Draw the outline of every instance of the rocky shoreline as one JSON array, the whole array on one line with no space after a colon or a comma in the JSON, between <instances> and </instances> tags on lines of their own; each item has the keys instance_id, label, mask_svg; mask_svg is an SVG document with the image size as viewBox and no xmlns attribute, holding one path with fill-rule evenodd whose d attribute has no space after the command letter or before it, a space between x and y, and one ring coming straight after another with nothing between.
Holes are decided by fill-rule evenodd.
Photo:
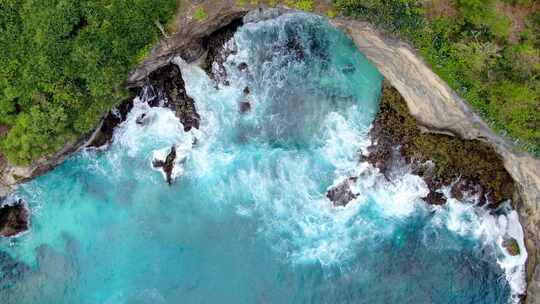
<instances>
[{"instance_id":1,"label":"rocky shoreline","mask_svg":"<svg viewBox=\"0 0 540 304\"><path fill-rule=\"evenodd\" d=\"M417 121L409 112L406 103L400 93L385 80L383 86L380 101L379 110L370 133L373 144L368 149L369 153L361 157L370 163L386 176L390 175L392 169L401 166L407 166L411 168L413 173L422 177L428 186L430 192L424 199L428 204L439 205L446 203L446 198L440 190L444 187L451 187L451 193L453 197L461 199L465 196L478 196L477 205L482 206L486 205L492 209L497 209L503 203L512 199L514 191L514 182L504 167L502 160L487 143L477 140L466 140L458 137L441 134L422 133Z\"/></svg>"},{"instance_id":2,"label":"rocky shoreline","mask_svg":"<svg viewBox=\"0 0 540 304\"><path fill-rule=\"evenodd\" d=\"M408 45L389 39L368 24L346 19L334 19L334 24L347 32L359 49L379 70L387 79L384 88L381 110L371 135L377 139L366 159L384 173L392 161L402 161L414 167L415 172L423 177L431 190L426 200L430 203L443 205L444 199L438 190L442 186L452 186L453 194L474 193L479 195L490 208L497 208L500 202L511 199L515 208L519 211L525 230L527 248L529 256L528 267L529 285L526 303L537 303L540 299L540 270L536 265L540 238L540 161L525 153L516 151L513 145L492 132L486 124L438 77L430 69ZM200 118L197 113L194 101L186 94L179 69L170 62L176 56L180 56L189 63L203 58L207 71L211 71L209 62L218 61L221 55L212 48L220 48L238 25L239 20L250 10L224 1L222 6L211 12L205 21L199 22L186 17L190 10L177 17L188 20L177 33L159 43L152 51L151 56L127 78L125 85L129 88L140 88L150 84L164 94L170 107L184 124L186 131L192 128L198 128ZM58 165L82 146L103 147L111 140L114 127L124 120L133 102L129 100L107 114L95 132L87 138L66 144L64 148L53 156L36 161L30 167L3 166L0 181L0 196L5 196L18 184L42 174ZM331 194L342 206L352 195L344 189ZM431 167L422 165L431 160L435 164ZM400 128L386 128L389 124Z\"/></svg>"},{"instance_id":3,"label":"rocky shoreline","mask_svg":"<svg viewBox=\"0 0 540 304\"><path fill-rule=\"evenodd\" d=\"M443 80L438 77L411 47L403 42L387 37L368 23L347 19L335 19L331 21L348 34L362 53L375 65L387 80L403 97L410 115L416 119L421 132L454 137L482 142L491 147L502 161L504 167L514 182L514 190L512 194L514 208L518 211L524 231L528 257L527 267L528 285L526 303L538 303L540 299L540 269L537 265L540 245L540 160L520 151L505 139L495 133L479 117L466 102L461 99Z\"/></svg>"}]
</instances>

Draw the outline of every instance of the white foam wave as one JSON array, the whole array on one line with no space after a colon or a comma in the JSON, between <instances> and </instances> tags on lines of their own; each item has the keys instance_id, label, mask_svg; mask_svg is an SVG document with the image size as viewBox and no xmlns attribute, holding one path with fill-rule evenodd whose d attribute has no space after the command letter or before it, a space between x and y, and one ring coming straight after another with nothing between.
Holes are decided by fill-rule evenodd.
<instances>
[{"instance_id":1,"label":"white foam wave","mask_svg":"<svg viewBox=\"0 0 540 304\"><path fill-rule=\"evenodd\" d=\"M443 206L437 207L433 207L438 211L432 220L435 225L444 226L451 231L465 237L471 237L481 242L481 246L487 246L495 249L499 266L504 270L506 278L512 291L512 303L520 303L520 296L526 292L526 274L525 265L527 258L527 253L524 241L523 229L519 221L518 213L514 210L510 210L504 214L493 214L489 209L478 207L469 202L477 200L474 198L466 198L465 201L459 201L451 196L449 187L443 190L448 199L447 203ZM514 238L519 246L519 254L513 257L503 245L503 241L509 238Z\"/></svg>"}]
</instances>

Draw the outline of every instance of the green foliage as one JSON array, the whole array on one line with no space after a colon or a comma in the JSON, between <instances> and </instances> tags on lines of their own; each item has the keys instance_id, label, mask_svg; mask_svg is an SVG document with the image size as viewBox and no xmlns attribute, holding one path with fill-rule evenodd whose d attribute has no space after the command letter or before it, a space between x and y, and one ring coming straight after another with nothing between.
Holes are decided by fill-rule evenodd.
<instances>
[{"instance_id":1,"label":"green foliage","mask_svg":"<svg viewBox=\"0 0 540 304\"><path fill-rule=\"evenodd\" d=\"M434 71L473 106L494 129L514 140L528 150L540 158L540 11L532 12L527 22L527 27L521 34L521 40L517 43L510 43L505 39L508 33L508 19L495 11L496 0L456 0L458 16L440 17L429 20L424 17L419 0L336 0L336 5L343 13L366 19L412 42L431 65ZM395 11L407 11L410 13L401 15Z\"/></svg>"},{"instance_id":2,"label":"green foliage","mask_svg":"<svg viewBox=\"0 0 540 304\"><path fill-rule=\"evenodd\" d=\"M195 12L194 15L195 20L197 20L199 22L204 21L208 17L206 12L203 7L198 7Z\"/></svg>"},{"instance_id":3,"label":"green foliage","mask_svg":"<svg viewBox=\"0 0 540 304\"><path fill-rule=\"evenodd\" d=\"M378 24L393 32L412 32L421 27L423 22L421 6L419 1L409 0L335 0L336 7L346 15L364 18L376 24Z\"/></svg>"},{"instance_id":4,"label":"green foliage","mask_svg":"<svg viewBox=\"0 0 540 304\"><path fill-rule=\"evenodd\" d=\"M312 11L313 9L313 0L297 0L296 7L301 10L308 11Z\"/></svg>"},{"instance_id":5,"label":"green foliage","mask_svg":"<svg viewBox=\"0 0 540 304\"><path fill-rule=\"evenodd\" d=\"M506 38L511 24L509 18L496 12L495 7L495 0L458 0L457 3L458 8L461 14L467 22L469 22L477 28L485 28L491 32L496 38Z\"/></svg>"},{"instance_id":6,"label":"green foliage","mask_svg":"<svg viewBox=\"0 0 540 304\"><path fill-rule=\"evenodd\" d=\"M99 1L82 0L78 1L64 0L14 0L0 2L0 123L11 127L10 132L1 142L2 151L12 163L24 164L42 156L56 151L67 141L73 140L91 131L105 112L117 104L127 94L121 85L127 74L141 59L149 45L158 38L158 30L154 24L156 20L164 24L175 10L176 0L149 0L125 1L121 0Z\"/></svg>"}]
</instances>

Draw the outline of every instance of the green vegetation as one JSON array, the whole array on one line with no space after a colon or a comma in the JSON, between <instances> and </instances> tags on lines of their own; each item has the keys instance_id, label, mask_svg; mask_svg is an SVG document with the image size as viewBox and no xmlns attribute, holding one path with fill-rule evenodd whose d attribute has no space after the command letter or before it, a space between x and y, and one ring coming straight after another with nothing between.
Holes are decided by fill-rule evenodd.
<instances>
[{"instance_id":1,"label":"green vegetation","mask_svg":"<svg viewBox=\"0 0 540 304\"><path fill-rule=\"evenodd\" d=\"M199 22L204 21L208 17L206 12L203 7L198 7L195 12L194 15L195 20L197 20Z\"/></svg>"},{"instance_id":2,"label":"green vegetation","mask_svg":"<svg viewBox=\"0 0 540 304\"><path fill-rule=\"evenodd\" d=\"M371 21L387 31L410 41L420 52L438 74L479 112L494 129L514 140L520 145L534 154L540 157L540 4L531 0L429 0L425 1L413 0L335 0L336 6L342 13ZM523 12L514 16L512 11Z\"/></svg>"},{"instance_id":3,"label":"green vegetation","mask_svg":"<svg viewBox=\"0 0 540 304\"><path fill-rule=\"evenodd\" d=\"M76 139L89 132L95 127L102 115L126 97L127 93L121 85L130 70L147 55L150 47L156 41L159 31L154 22L166 23L170 16L175 12L176 0L143 0L131 1L115 0L101 1L81 0L77 1L63 0L0 0L0 125L7 125L11 131L0 142L2 151L10 161L16 164L26 164L33 160L56 151L68 141Z\"/></svg>"},{"instance_id":4,"label":"green vegetation","mask_svg":"<svg viewBox=\"0 0 540 304\"><path fill-rule=\"evenodd\" d=\"M312 11L313 9L313 0L298 0L296 4L296 7L301 10L308 11Z\"/></svg>"},{"instance_id":5,"label":"green vegetation","mask_svg":"<svg viewBox=\"0 0 540 304\"><path fill-rule=\"evenodd\" d=\"M505 169L502 161L491 146L478 140L466 140L458 137L438 134L423 133L418 126L418 122L409 112L405 101L396 89L392 87L388 81L384 80L379 110L373 131L378 145L376 150L371 153L369 157L378 161L382 159L388 162L385 158L392 157L393 147L400 146L400 152L408 163L413 163L414 172L424 177L429 176L431 180L427 185L432 191L448 185L460 178L469 181L473 181L484 187L488 194L493 208L501 202L512 198L514 191L514 184L511 177ZM433 170L427 170L422 166L417 166L431 160L433 163Z\"/></svg>"}]
</instances>

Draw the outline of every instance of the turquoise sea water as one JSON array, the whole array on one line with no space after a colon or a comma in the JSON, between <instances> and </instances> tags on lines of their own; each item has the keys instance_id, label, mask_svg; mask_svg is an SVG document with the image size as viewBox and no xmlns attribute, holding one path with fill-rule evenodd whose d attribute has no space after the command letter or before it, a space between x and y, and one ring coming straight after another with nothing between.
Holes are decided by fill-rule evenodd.
<instances>
[{"instance_id":1,"label":"turquoise sea water","mask_svg":"<svg viewBox=\"0 0 540 304\"><path fill-rule=\"evenodd\" d=\"M509 283L509 268L521 283L520 265L507 266L511 262L498 245L513 219L510 215L494 216L451 199L446 207L430 208L420 198L427 190L421 179L402 168L390 183L368 165L359 161L359 151L368 145L367 133L377 109L382 77L356 49L347 37L316 16L293 14L242 26L229 46L237 51L226 62L230 86L220 85L218 89L200 68L177 61L183 73L188 93L194 98L202 120L200 129L186 133L171 110L149 107L139 97L126 122L116 130L113 143L106 151L82 151L51 172L21 187L13 196L24 198L31 208L31 231L17 238L0 240L0 303L366 303L509 303L514 286ZM355 188L360 197L344 208L334 208L325 196L326 189L351 174L360 176ZM174 185L167 185L161 173L151 168L152 157L165 154L175 143L179 157ZM252 111L240 113L239 102L249 99ZM135 123L137 117L144 112L150 120L144 127ZM246 62L250 72L239 71L237 64ZM244 97L243 88L250 87L251 95Z\"/></svg>"}]
</instances>

